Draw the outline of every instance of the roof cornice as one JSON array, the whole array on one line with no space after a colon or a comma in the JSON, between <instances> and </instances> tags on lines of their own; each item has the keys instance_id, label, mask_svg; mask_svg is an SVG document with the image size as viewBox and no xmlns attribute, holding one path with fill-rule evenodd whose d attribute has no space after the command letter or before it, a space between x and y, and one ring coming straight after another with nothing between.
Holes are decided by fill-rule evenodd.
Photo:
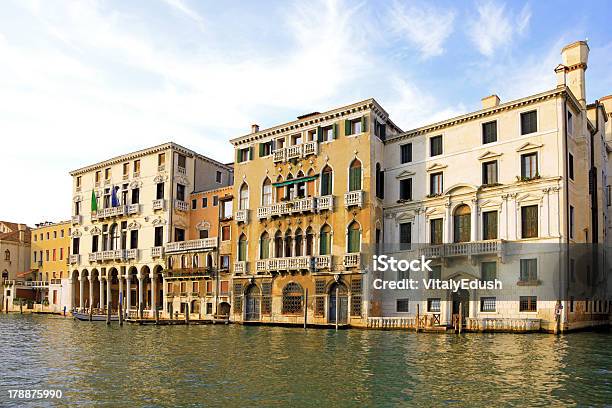
<instances>
[{"instance_id":1,"label":"roof cornice","mask_svg":"<svg viewBox=\"0 0 612 408\"><path fill-rule=\"evenodd\" d=\"M251 143L255 141L289 132L299 131L306 127L321 123L332 119L336 119L358 112L368 110L372 111L385 121L397 131L402 132L400 128L391 121L388 114L373 97L359 102L334 109L302 119L297 120L261 130L257 132L241 136L230 140L231 143L235 146L241 145L247 143Z\"/></svg>"},{"instance_id":2,"label":"roof cornice","mask_svg":"<svg viewBox=\"0 0 612 408\"><path fill-rule=\"evenodd\" d=\"M489 108L469 113L439 122L424 126L411 130L405 132L395 136L387 137L384 143L393 143L425 134L437 131L456 125L496 114L505 111L517 108L556 97L564 93L569 96L568 100L578 110L581 108L574 96L569 91L567 87L559 87L548 91L512 101Z\"/></svg>"}]
</instances>

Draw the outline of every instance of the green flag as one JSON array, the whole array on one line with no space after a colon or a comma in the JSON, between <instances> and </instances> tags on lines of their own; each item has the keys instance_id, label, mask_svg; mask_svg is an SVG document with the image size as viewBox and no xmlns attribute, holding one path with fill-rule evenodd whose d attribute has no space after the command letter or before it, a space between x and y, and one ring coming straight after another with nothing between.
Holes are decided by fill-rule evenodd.
<instances>
[{"instance_id":1,"label":"green flag","mask_svg":"<svg viewBox=\"0 0 612 408\"><path fill-rule=\"evenodd\" d=\"M94 190L92 190L91 205L91 212L96 212L97 210L97 198Z\"/></svg>"}]
</instances>

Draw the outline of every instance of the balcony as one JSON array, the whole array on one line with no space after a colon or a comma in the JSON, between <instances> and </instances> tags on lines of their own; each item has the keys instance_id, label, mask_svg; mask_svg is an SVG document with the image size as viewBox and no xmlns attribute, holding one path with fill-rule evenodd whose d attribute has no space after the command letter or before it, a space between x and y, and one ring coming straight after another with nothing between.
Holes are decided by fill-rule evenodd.
<instances>
[{"instance_id":1,"label":"balcony","mask_svg":"<svg viewBox=\"0 0 612 408\"><path fill-rule=\"evenodd\" d=\"M361 263L361 254L359 253L352 253L348 254L345 254L343 260L343 266L347 268L352 267L359 267Z\"/></svg>"},{"instance_id":2,"label":"balcony","mask_svg":"<svg viewBox=\"0 0 612 408\"><path fill-rule=\"evenodd\" d=\"M69 263L72 264L78 264L80 261L80 255L78 254L73 254L69 255Z\"/></svg>"},{"instance_id":3,"label":"balcony","mask_svg":"<svg viewBox=\"0 0 612 408\"><path fill-rule=\"evenodd\" d=\"M310 270L313 264L312 262L313 258L310 256L298 256L300 257L295 257L273 258L256 261L256 273L262 273L276 271L287 271Z\"/></svg>"},{"instance_id":4,"label":"balcony","mask_svg":"<svg viewBox=\"0 0 612 408\"><path fill-rule=\"evenodd\" d=\"M241 222L247 224L248 222L248 214L249 210L245 209L241 210L237 210L235 214L234 213L234 217L237 222Z\"/></svg>"},{"instance_id":5,"label":"balcony","mask_svg":"<svg viewBox=\"0 0 612 408\"><path fill-rule=\"evenodd\" d=\"M287 161L291 159L301 158L306 157L310 155L314 155L318 154L318 141L313 141L278 149L273 152L273 162L280 162Z\"/></svg>"},{"instance_id":6,"label":"balcony","mask_svg":"<svg viewBox=\"0 0 612 408\"><path fill-rule=\"evenodd\" d=\"M317 199L317 209L320 210L328 210L333 211L334 201L334 196L330 195L319 197Z\"/></svg>"},{"instance_id":7,"label":"balcony","mask_svg":"<svg viewBox=\"0 0 612 408\"><path fill-rule=\"evenodd\" d=\"M425 246L419 249L419 254L429 258L438 258L461 257L461 256L470 257L478 255L496 254L502 258L504 242L503 240L487 240L485 241L480 241L442 244Z\"/></svg>"},{"instance_id":8,"label":"balcony","mask_svg":"<svg viewBox=\"0 0 612 408\"><path fill-rule=\"evenodd\" d=\"M269 206L266 206L262 207L258 207L257 212L257 218L260 219L264 219L269 217L271 213L271 207Z\"/></svg>"},{"instance_id":9,"label":"balcony","mask_svg":"<svg viewBox=\"0 0 612 408\"><path fill-rule=\"evenodd\" d=\"M248 270L247 262L245 261L236 261L234 265L234 274L236 274L237 275L246 273Z\"/></svg>"},{"instance_id":10,"label":"balcony","mask_svg":"<svg viewBox=\"0 0 612 408\"><path fill-rule=\"evenodd\" d=\"M126 211L128 215L140 214L140 204L131 204L126 206Z\"/></svg>"},{"instance_id":11,"label":"balcony","mask_svg":"<svg viewBox=\"0 0 612 408\"><path fill-rule=\"evenodd\" d=\"M162 246L157 246L155 247L151 247L151 257L153 258L157 258L162 256L164 252L164 247Z\"/></svg>"},{"instance_id":12,"label":"balcony","mask_svg":"<svg viewBox=\"0 0 612 408\"><path fill-rule=\"evenodd\" d=\"M175 207L177 210L185 212L189 210L189 206L187 202L179 200L175 200Z\"/></svg>"},{"instance_id":13,"label":"balcony","mask_svg":"<svg viewBox=\"0 0 612 408\"><path fill-rule=\"evenodd\" d=\"M118 249L116 250L111 250L101 251L89 253L88 258L89 262L119 261L127 259L136 259L137 255L137 249L126 250ZM128 251L130 254L131 258L128 258Z\"/></svg>"},{"instance_id":14,"label":"balcony","mask_svg":"<svg viewBox=\"0 0 612 408\"><path fill-rule=\"evenodd\" d=\"M186 175L186 168L184 167L177 167L177 173L181 175Z\"/></svg>"},{"instance_id":15,"label":"balcony","mask_svg":"<svg viewBox=\"0 0 612 408\"><path fill-rule=\"evenodd\" d=\"M80 225L82 222L82 216L80 215L74 215L71 217L71 221L72 225Z\"/></svg>"},{"instance_id":16,"label":"balcony","mask_svg":"<svg viewBox=\"0 0 612 408\"><path fill-rule=\"evenodd\" d=\"M321 256L316 256L314 262L315 268L316 270L327 269L331 269L332 265L332 256L330 255L319 255Z\"/></svg>"},{"instance_id":17,"label":"balcony","mask_svg":"<svg viewBox=\"0 0 612 408\"><path fill-rule=\"evenodd\" d=\"M290 201L276 203L266 206L258 207L257 212L257 219L263 219L275 216L279 216L288 215L294 213L314 212L318 207L318 199L314 197L309 197L305 198L301 198ZM327 198L332 196L326 196Z\"/></svg>"},{"instance_id":18,"label":"balcony","mask_svg":"<svg viewBox=\"0 0 612 408\"><path fill-rule=\"evenodd\" d=\"M155 210L164 210L165 208L165 200L163 199L157 199L152 201L152 209Z\"/></svg>"},{"instance_id":19,"label":"balcony","mask_svg":"<svg viewBox=\"0 0 612 408\"><path fill-rule=\"evenodd\" d=\"M355 191L351 191L344 194L344 204L346 208L348 208L354 206L361 208L363 207L364 199L365 192L362 190L359 190Z\"/></svg>"},{"instance_id":20,"label":"balcony","mask_svg":"<svg viewBox=\"0 0 612 408\"><path fill-rule=\"evenodd\" d=\"M137 260L138 258L138 249L126 249L128 250L124 250L124 258L128 260Z\"/></svg>"},{"instance_id":21,"label":"balcony","mask_svg":"<svg viewBox=\"0 0 612 408\"><path fill-rule=\"evenodd\" d=\"M167 243L165 246L165 251L166 253L186 251L195 250L202 250L216 248L217 246L217 238L206 238L194 240L184 241Z\"/></svg>"}]
</instances>

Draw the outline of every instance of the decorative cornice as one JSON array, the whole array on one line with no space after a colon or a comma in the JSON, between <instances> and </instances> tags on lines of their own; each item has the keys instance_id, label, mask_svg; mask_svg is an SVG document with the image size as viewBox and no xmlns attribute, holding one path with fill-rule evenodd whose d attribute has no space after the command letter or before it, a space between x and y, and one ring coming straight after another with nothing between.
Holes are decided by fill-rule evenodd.
<instances>
[{"instance_id":1,"label":"decorative cornice","mask_svg":"<svg viewBox=\"0 0 612 408\"><path fill-rule=\"evenodd\" d=\"M485 153L478 157L479 160L485 160L495 158L502 156L503 153L497 153L490 151L485 152Z\"/></svg>"},{"instance_id":2,"label":"decorative cornice","mask_svg":"<svg viewBox=\"0 0 612 408\"><path fill-rule=\"evenodd\" d=\"M537 149L541 148L544 145L530 142L526 142L528 143L525 143L515 150L518 152Z\"/></svg>"}]
</instances>

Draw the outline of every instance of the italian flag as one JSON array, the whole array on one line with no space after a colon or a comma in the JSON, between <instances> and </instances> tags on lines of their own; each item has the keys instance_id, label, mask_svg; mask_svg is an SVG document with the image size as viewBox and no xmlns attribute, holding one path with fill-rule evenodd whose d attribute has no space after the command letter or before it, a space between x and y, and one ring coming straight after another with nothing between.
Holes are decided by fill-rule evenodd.
<instances>
[{"instance_id":1,"label":"italian flag","mask_svg":"<svg viewBox=\"0 0 612 408\"><path fill-rule=\"evenodd\" d=\"M96 212L97 210L97 198L94 190L92 190L91 205L91 212Z\"/></svg>"}]
</instances>

